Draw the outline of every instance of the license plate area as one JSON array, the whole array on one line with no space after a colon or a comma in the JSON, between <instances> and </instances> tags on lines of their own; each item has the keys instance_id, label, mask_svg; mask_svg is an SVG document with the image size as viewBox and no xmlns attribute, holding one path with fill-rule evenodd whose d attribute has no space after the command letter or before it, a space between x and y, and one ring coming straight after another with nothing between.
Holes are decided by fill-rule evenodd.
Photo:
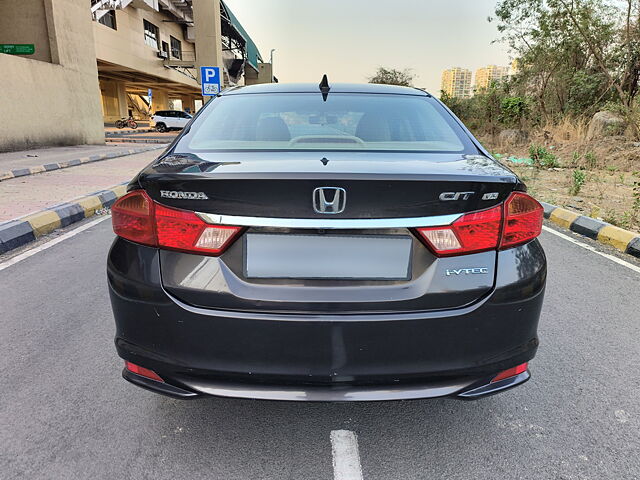
<instances>
[{"instance_id":1,"label":"license plate area","mask_svg":"<svg viewBox=\"0 0 640 480\"><path fill-rule=\"evenodd\" d=\"M385 280L409 280L411 276L411 261L413 238L408 235L327 235L249 233L244 236L244 274L245 278L268 279Z\"/></svg>"}]
</instances>

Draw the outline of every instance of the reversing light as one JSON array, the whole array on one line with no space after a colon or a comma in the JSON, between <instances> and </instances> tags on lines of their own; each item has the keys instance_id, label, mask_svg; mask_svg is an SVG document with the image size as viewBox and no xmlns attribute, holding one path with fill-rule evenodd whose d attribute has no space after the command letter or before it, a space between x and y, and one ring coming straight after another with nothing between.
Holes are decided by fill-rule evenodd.
<instances>
[{"instance_id":1,"label":"reversing light","mask_svg":"<svg viewBox=\"0 0 640 480\"><path fill-rule=\"evenodd\" d=\"M528 367L528 363L524 363L515 367L502 371L491 380L491 384L499 381L516 376L526 371Z\"/></svg>"},{"instance_id":2,"label":"reversing light","mask_svg":"<svg viewBox=\"0 0 640 480\"><path fill-rule=\"evenodd\" d=\"M156 381L164 383L164 380L156 373L152 370L145 368L125 360L125 365L126 369L133 373L150 379Z\"/></svg>"}]
</instances>

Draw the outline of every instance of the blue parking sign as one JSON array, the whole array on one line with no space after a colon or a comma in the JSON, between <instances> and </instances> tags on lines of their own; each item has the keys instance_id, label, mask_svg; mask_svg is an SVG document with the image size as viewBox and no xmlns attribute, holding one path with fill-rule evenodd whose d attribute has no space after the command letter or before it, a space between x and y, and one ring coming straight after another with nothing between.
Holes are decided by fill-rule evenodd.
<instances>
[{"instance_id":1,"label":"blue parking sign","mask_svg":"<svg viewBox=\"0 0 640 480\"><path fill-rule=\"evenodd\" d=\"M200 77L202 89L202 96L214 96L219 94L221 89L220 69L219 67L203 66L200 69Z\"/></svg>"}]
</instances>

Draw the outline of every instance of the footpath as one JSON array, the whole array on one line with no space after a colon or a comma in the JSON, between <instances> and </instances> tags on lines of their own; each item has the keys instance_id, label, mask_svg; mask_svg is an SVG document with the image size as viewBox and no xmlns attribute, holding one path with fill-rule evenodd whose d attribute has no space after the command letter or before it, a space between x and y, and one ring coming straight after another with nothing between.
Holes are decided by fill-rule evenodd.
<instances>
[{"instance_id":1,"label":"footpath","mask_svg":"<svg viewBox=\"0 0 640 480\"><path fill-rule=\"evenodd\" d=\"M112 145L99 146L58 147L0 154L0 172L6 169L5 165L18 165L26 169L39 165L69 162L82 156L86 158L108 152L119 152L120 156L73 165L68 168L60 168L40 173L4 179L0 183L0 254L20 246L56 229L92 215L98 210L110 206L124 191L123 184L129 182L134 175L158 156L166 145L145 145L146 149L138 153L128 153L132 146L122 147L116 151Z\"/></svg>"}]
</instances>

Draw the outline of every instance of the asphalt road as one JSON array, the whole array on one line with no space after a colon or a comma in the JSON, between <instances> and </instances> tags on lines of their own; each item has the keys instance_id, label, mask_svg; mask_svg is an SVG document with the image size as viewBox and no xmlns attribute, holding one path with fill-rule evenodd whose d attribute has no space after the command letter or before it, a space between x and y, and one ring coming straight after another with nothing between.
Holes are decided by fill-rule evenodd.
<instances>
[{"instance_id":1,"label":"asphalt road","mask_svg":"<svg viewBox=\"0 0 640 480\"><path fill-rule=\"evenodd\" d=\"M4 479L333 479L331 431L348 430L357 434L363 479L640 479L640 274L547 232L542 235L550 266L547 296L541 323L541 349L531 365L533 380L515 390L473 403L446 399L390 403L310 404L221 399L176 401L141 390L120 379L121 361L116 357L112 342L114 328L106 289L105 256L112 237L107 220L5 269L0 256L0 477Z\"/></svg>"}]
</instances>

